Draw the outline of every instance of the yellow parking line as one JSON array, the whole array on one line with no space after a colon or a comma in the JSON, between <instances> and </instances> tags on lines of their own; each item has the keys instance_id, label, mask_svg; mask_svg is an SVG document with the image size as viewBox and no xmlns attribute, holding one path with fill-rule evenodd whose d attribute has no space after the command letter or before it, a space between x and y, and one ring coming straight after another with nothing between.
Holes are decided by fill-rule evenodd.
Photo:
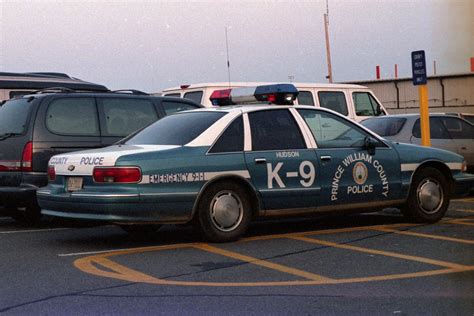
<instances>
[{"instance_id":1,"label":"yellow parking line","mask_svg":"<svg viewBox=\"0 0 474 316\"><path fill-rule=\"evenodd\" d=\"M450 241L459 243L474 244L474 240L470 240L455 238L443 236L427 234L408 231L401 231L385 227L379 227L377 228L373 228L373 230L385 232L395 233L397 234L413 236L420 237L435 239L442 240Z\"/></svg>"},{"instance_id":2,"label":"yellow parking line","mask_svg":"<svg viewBox=\"0 0 474 316\"><path fill-rule=\"evenodd\" d=\"M452 220L446 221L446 223L455 224L471 226L474 226L474 222L467 222L467 220L472 220L470 219L456 219Z\"/></svg>"},{"instance_id":3,"label":"yellow parking line","mask_svg":"<svg viewBox=\"0 0 474 316\"><path fill-rule=\"evenodd\" d=\"M474 202L474 198L468 197L470 198L465 198L455 199L452 201L461 202Z\"/></svg>"},{"instance_id":4,"label":"yellow parking line","mask_svg":"<svg viewBox=\"0 0 474 316\"><path fill-rule=\"evenodd\" d=\"M408 260L420 262L428 264L435 265L457 270L463 270L470 269L471 267L454 263L446 262L427 258L415 256L406 255L397 253L384 251L365 248L345 244L341 244L312 238L295 236L290 238L293 239L316 244L332 247L350 250L367 253L385 256Z\"/></svg>"},{"instance_id":5,"label":"yellow parking line","mask_svg":"<svg viewBox=\"0 0 474 316\"><path fill-rule=\"evenodd\" d=\"M289 274L290 274L314 281L321 282L327 282L332 280L332 279L297 269L288 267L283 265L276 264L271 262L262 260L230 251L219 248L206 244L194 245L194 248L200 249L209 252L217 254L235 259L257 265Z\"/></svg>"}]
</instances>

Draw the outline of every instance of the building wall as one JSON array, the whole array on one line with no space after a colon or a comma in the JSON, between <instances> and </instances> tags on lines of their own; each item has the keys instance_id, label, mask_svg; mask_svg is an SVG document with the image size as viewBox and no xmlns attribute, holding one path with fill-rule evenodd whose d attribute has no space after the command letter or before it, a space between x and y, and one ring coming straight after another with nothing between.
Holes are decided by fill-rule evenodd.
<instances>
[{"instance_id":1,"label":"building wall","mask_svg":"<svg viewBox=\"0 0 474 316\"><path fill-rule=\"evenodd\" d=\"M429 104L430 112L449 112L474 113L474 73L470 74L465 74L429 77L427 85L428 89ZM352 83L363 85L372 89L377 97L391 114L402 113L411 113L419 111L419 99L418 86L414 86L410 77L405 79L391 80L365 81L351 82ZM397 86L398 88L398 99L397 96Z\"/></svg>"}]
</instances>

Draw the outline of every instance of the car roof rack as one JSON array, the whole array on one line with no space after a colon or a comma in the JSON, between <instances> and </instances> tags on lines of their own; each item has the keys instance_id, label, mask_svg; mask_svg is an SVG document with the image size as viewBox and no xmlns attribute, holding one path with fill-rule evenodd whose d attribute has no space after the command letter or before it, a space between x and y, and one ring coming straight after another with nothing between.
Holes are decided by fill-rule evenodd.
<instances>
[{"instance_id":1,"label":"car roof rack","mask_svg":"<svg viewBox=\"0 0 474 316\"><path fill-rule=\"evenodd\" d=\"M35 91L32 93L30 94L35 94L52 93L66 93L79 92L76 90L64 87L50 87L48 88L47 88Z\"/></svg>"},{"instance_id":2,"label":"car roof rack","mask_svg":"<svg viewBox=\"0 0 474 316\"><path fill-rule=\"evenodd\" d=\"M150 95L147 93L139 90L133 89L121 89L117 90L113 90L109 92L118 93L130 93L134 95Z\"/></svg>"}]
</instances>

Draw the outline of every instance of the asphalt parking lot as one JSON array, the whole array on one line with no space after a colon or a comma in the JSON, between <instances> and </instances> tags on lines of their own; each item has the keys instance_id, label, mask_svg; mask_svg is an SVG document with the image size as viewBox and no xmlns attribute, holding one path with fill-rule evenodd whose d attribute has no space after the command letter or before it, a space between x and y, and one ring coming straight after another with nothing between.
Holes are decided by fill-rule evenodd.
<instances>
[{"instance_id":1,"label":"asphalt parking lot","mask_svg":"<svg viewBox=\"0 0 474 316\"><path fill-rule=\"evenodd\" d=\"M258 222L252 225L246 237L237 242L224 244L206 244L187 227L165 227L147 240L131 238L119 228L112 226L80 225L46 218L39 226L22 228L6 217L0 217L1 254L0 313L15 314L230 314L392 314L400 315L437 314L474 315L474 200L472 196L465 199L452 201L447 215L441 222L431 225L407 223L394 209L372 214Z\"/></svg>"}]
</instances>

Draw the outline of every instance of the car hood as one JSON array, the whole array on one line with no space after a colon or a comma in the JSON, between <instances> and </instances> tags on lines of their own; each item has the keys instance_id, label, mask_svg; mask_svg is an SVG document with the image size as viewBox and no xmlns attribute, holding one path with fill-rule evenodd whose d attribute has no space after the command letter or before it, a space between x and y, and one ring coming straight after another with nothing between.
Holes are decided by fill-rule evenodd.
<instances>
[{"instance_id":1,"label":"car hood","mask_svg":"<svg viewBox=\"0 0 474 316\"><path fill-rule=\"evenodd\" d=\"M127 155L151 152L165 151L177 148L183 146L167 145L114 145L108 147L97 149L74 152L53 156L49 161L49 165L55 167L56 174L67 175L91 175L93 168L103 166L114 166L116 162L119 158Z\"/></svg>"},{"instance_id":2,"label":"car hood","mask_svg":"<svg viewBox=\"0 0 474 316\"><path fill-rule=\"evenodd\" d=\"M459 169L464 159L462 156L450 151L445 150L436 148L403 143L389 141L399 154L400 159L402 164L405 163L420 163L426 161L433 160L445 162L448 164L451 163L459 164Z\"/></svg>"}]
</instances>

